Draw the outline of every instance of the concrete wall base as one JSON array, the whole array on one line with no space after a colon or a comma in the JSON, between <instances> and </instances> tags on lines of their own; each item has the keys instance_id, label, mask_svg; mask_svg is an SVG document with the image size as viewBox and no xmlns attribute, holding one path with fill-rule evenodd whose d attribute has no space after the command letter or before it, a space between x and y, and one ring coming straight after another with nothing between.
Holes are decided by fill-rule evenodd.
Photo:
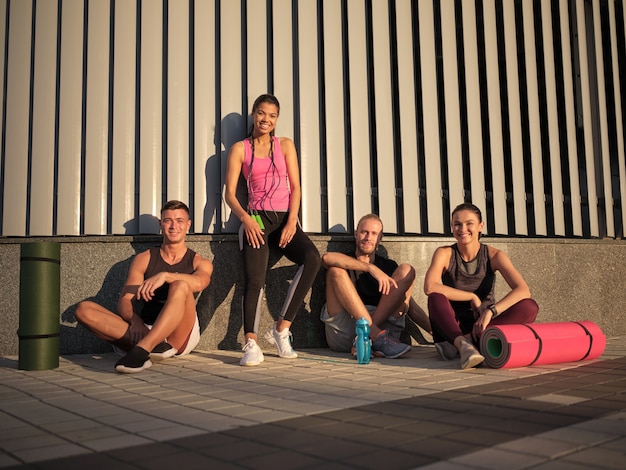
<instances>
[{"instance_id":1,"label":"concrete wall base","mask_svg":"<svg viewBox=\"0 0 626 470\"><path fill-rule=\"evenodd\" d=\"M526 280L540 307L538 322L589 320L597 323L607 336L626 335L623 310L626 303L626 240L592 240L505 238L485 237L483 241L506 251ZM96 338L76 323L74 313L77 302L89 298L113 310L132 258L137 253L160 243L160 236L143 236L69 237L0 239L0 279L3 295L0 317L4 326L0 331L0 355L14 355L18 354L20 246L23 242L52 241L61 242L61 323L60 354L98 353L110 350L110 346ZM214 262L213 282L199 297L198 310L202 333L199 350L240 349L243 341L241 307L243 277L241 255L234 235L189 235L188 246ZM384 238L381 250L395 260L412 264L417 270L417 278L413 293L419 304L425 308L426 300L422 290L423 278L433 252L439 246L453 243L454 239L445 237L389 237ZM319 319L319 313L324 301L324 279L321 271L292 328L295 348L326 347L323 325ZM267 281L266 295L260 333L268 330L280 310L285 293L296 269L287 259L274 257ZM354 242L352 236L310 236L320 251L348 251ZM499 299L507 292L507 286L499 276L495 294ZM272 348L261 339L261 348Z\"/></svg>"}]
</instances>

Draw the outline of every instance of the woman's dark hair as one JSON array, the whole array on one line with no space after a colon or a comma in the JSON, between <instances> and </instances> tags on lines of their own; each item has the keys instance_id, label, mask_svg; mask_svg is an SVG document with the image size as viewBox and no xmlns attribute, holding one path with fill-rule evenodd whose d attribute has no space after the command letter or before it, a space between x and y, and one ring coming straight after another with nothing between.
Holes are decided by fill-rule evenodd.
<instances>
[{"instance_id":1,"label":"woman's dark hair","mask_svg":"<svg viewBox=\"0 0 626 470\"><path fill-rule=\"evenodd\" d=\"M280 105L278 100L274 95L270 94L263 94L256 98L252 107L252 113L254 113L260 104L264 103L268 103L276 106L279 112L280 112Z\"/></svg>"},{"instance_id":2,"label":"woman's dark hair","mask_svg":"<svg viewBox=\"0 0 626 470\"><path fill-rule=\"evenodd\" d=\"M463 203L457 206L456 206L452 212L451 217L452 218L457 212L465 210L470 211L476 214L478 218L479 222L482 222L482 215L481 211L478 207L473 204L469 203Z\"/></svg>"},{"instance_id":3,"label":"woman's dark hair","mask_svg":"<svg viewBox=\"0 0 626 470\"><path fill-rule=\"evenodd\" d=\"M256 98L253 104L251 112L252 116L261 104L266 103L276 106L279 114L280 112L280 105L278 99L274 95L270 94L263 94ZM254 123L249 132L248 137L253 145L252 139L252 135L254 128ZM270 133L270 136L274 136L275 132L273 129Z\"/></svg>"}]
</instances>

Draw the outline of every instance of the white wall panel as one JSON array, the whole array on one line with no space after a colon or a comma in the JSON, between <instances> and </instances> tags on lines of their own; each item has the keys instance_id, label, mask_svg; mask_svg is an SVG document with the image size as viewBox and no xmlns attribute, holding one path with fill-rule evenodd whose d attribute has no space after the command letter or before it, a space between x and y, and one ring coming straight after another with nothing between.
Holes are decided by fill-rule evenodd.
<instances>
[{"instance_id":1,"label":"white wall panel","mask_svg":"<svg viewBox=\"0 0 626 470\"><path fill-rule=\"evenodd\" d=\"M614 103L615 107L616 127L618 130L616 137L617 149L617 160L619 164L619 170L620 204L621 208L626 208L626 159L624 145L624 133L619 131L623 126L623 110L621 104L622 95L621 95L619 71L619 61L617 45L616 18L615 3L611 0L608 4L609 11L610 33L612 49L612 60L613 88L615 95ZM626 15L626 9L622 10ZM622 220L625 218L622 213ZM622 227L622 237L624 230Z\"/></svg>"},{"instance_id":2,"label":"white wall panel","mask_svg":"<svg viewBox=\"0 0 626 470\"><path fill-rule=\"evenodd\" d=\"M168 2L168 47L167 80L167 116L163 116L167 121L167 200L177 199L189 204L190 190L189 181L190 177L189 132L190 128L189 109L189 42L190 38L189 23L189 0L178 0L174 2Z\"/></svg>"},{"instance_id":3,"label":"white wall panel","mask_svg":"<svg viewBox=\"0 0 626 470\"><path fill-rule=\"evenodd\" d=\"M445 99L447 156L448 166L448 181L450 205L451 209L464 202L463 166L462 159L461 132L458 71L457 60L455 12L454 0L443 0L441 4L442 31L441 35L442 39Z\"/></svg>"},{"instance_id":4,"label":"white wall panel","mask_svg":"<svg viewBox=\"0 0 626 470\"><path fill-rule=\"evenodd\" d=\"M113 115L111 195L111 229L114 234L139 233L139 222L135 217L136 200L135 171L136 160L138 156L136 152L136 98L137 28L137 11L135 2L115 2L115 15L113 79Z\"/></svg>"},{"instance_id":5,"label":"white wall panel","mask_svg":"<svg viewBox=\"0 0 626 470\"><path fill-rule=\"evenodd\" d=\"M609 146L607 106L604 72L604 60L602 52L596 55L596 78L597 82L600 141L600 152L601 168L598 168L598 173L601 175L603 194L599 191L598 194L604 197L606 232L609 237L613 237L615 233L613 210L613 204ZM600 14L600 7L599 2L593 2L593 9L594 33L595 51L602 51L602 28Z\"/></svg>"},{"instance_id":6,"label":"white wall panel","mask_svg":"<svg viewBox=\"0 0 626 470\"><path fill-rule=\"evenodd\" d=\"M162 113L163 97L163 11L162 1L154 0L143 0L141 11L141 32L140 111L140 128L139 173L139 208L140 216L144 214L159 217L162 204L162 195L163 181L162 177L163 159L163 117ZM140 232L144 233L153 231L153 224L148 224L147 219L140 218Z\"/></svg>"},{"instance_id":7,"label":"white wall panel","mask_svg":"<svg viewBox=\"0 0 626 470\"><path fill-rule=\"evenodd\" d=\"M426 174L426 193L428 212L428 232L433 233L443 233L444 229L442 213L441 165L439 135L437 88L434 21L434 14L432 2L418 2L419 16L420 46L421 60L421 73L423 113L424 143Z\"/></svg>"},{"instance_id":8,"label":"white wall panel","mask_svg":"<svg viewBox=\"0 0 626 470\"><path fill-rule=\"evenodd\" d=\"M565 96L565 115L567 134L568 157L570 178L573 235L581 237L583 233L581 207L581 192L579 180L579 175L576 138L576 115L574 103L575 99L573 77L573 66L571 59L570 31L568 9L568 0L559 0L561 36L561 42L563 62L563 84Z\"/></svg>"},{"instance_id":9,"label":"white wall panel","mask_svg":"<svg viewBox=\"0 0 626 470\"><path fill-rule=\"evenodd\" d=\"M299 51L299 73L300 105L299 109L300 117L300 175L302 190L302 226L305 231L322 232L320 189L320 157L319 106L319 82L317 34L317 15L316 0L305 0L298 3Z\"/></svg>"},{"instance_id":10,"label":"white wall panel","mask_svg":"<svg viewBox=\"0 0 626 470\"><path fill-rule=\"evenodd\" d=\"M517 51L515 16L515 5L511 2L503 2L504 34L505 38L508 104L509 110L509 132L511 151L511 163L513 182L513 187L505 189L512 193L514 203L515 225L516 234L523 235L528 235L528 224L526 206L526 200L523 145L519 83L519 75Z\"/></svg>"},{"instance_id":11,"label":"white wall panel","mask_svg":"<svg viewBox=\"0 0 626 470\"><path fill-rule=\"evenodd\" d=\"M391 48L389 36L389 11L387 2L373 1L372 6L373 40L373 60L375 65L373 69L374 81L375 111L374 120L376 132L376 147L375 152L377 163L378 180L377 185L379 208L379 215L384 222L386 232L398 233L398 223L396 209L396 190L395 175L398 170L395 163L394 146L391 93Z\"/></svg>"},{"instance_id":12,"label":"white wall panel","mask_svg":"<svg viewBox=\"0 0 626 470\"><path fill-rule=\"evenodd\" d=\"M578 39L578 46L580 62L580 78L582 114L582 122L584 137L584 157L586 168L586 182L588 190L588 207L589 215L591 236L599 236L598 209L598 203L595 180L593 138L591 112L591 103L589 77L590 71L588 65L587 36L585 28L585 0L576 0L576 16Z\"/></svg>"},{"instance_id":13,"label":"white wall panel","mask_svg":"<svg viewBox=\"0 0 626 470\"><path fill-rule=\"evenodd\" d=\"M62 9L61 28L61 43L59 99L58 176L57 215L57 227L58 233L76 235L81 234L81 194L83 99L83 36L84 4L82 0L64 0Z\"/></svg>"},{"instance_id":14,"label":"white wall panel","mask_svg":"<svg viewBox=\"0 0 626 470\"><path fill-rule=\"evenodd\" d=\"M465 3L462 12L463 17L464 51L466 83L468 138L470 161L471 201L483 210L486 206L486 192L484 178L484 167L483 160L484 144L482 134L482 126L479 67L478 62L478 40L476 26L476 12L473 4Z\"/></svg>"},{"instance_id":15,"label":"white wall panel","mask_svg":"<svg viewBox=\"0 0 626 470\"><path fill-rule=\"evenodd\" d=\"M246 136L249 109L258 94L275 93L282 105L276 134L294 139L299 153L302 185L302 221L305 230L343 232L363 214L377 209L390 233L449 233L443 190L448 188L452 207L468 197L483 210L487 207L486 178L492 178L496 234L525 235L534 226L532 236L623 236L623 209L626 205L626 172L618 49L626 21L615 0L528 2L385 1L249 0L245 1L185 0L100 1L86 0L0 1L0 43L4 104L2 127L2 235L66 235L157 232L154 219L165 199L178 198L190 204L195 232L234 233L240 225L223 200L227 154L232 144ZM548 224L544 188L551 187L555 222ZM545 72L546 107L539 107L539 72ZM612 53L612 81L605 76L603 59ZM463 37L463 71L459 71L457 37ZM532 179L533 210L527 212L526 189ZM504 177L510 163L503 147L510 141L511 185ZM543 38L541 64L535 48L536 34ZM552 15L559 13L560 31L553 30ZM553 50L554 35L559 33L562 51ZM569 182L561 174L561 164L569 164ZM570 187L572 215L563 197ZM598 210L599 196L606 201L606 212ZM441 40L441 58L434 54L437 40ZM506 99L507 116L501 116L502 99ZM509 233L510 217L514 217L515 233ZM442 171L442 151L444 147L447 167ZM483 174L487 160L493 174ZM605 103L612 90L616 100ZM496 22L501 7L503 24Z\"/></svg>"},{"instance_id":16,"label":"white wall panel","mask_svg":"<svg viewBox=\"0 0 626 470\"><path fill-rule=\"evenodd\" d=\"M501 105L502 97L500 93L499 79L496 21L495 0L486 0L483 4L485 39L485 46L487 82L489 119L489 130L491 150L491 175L493 186L494 228L497 234L507 233L506 193L504 168Z\"/></svg>"},{"instance_id":17,"label":"white wall panel","mask_svg":"<svg viewBox=\"0 0 626 470\"><path fill-rule=\"evenodd\" d=\"M341 19L341 0L333 0L324 3L324 25L323 38L325 46L324 51L325 106L326 156L327 162L326 175L327 179L328 223L329 231L343 232L348 229L346 203L345 138L344 108L345 101L343 83L342 28Z\"/></svg>"},{"instance_id":18,"label":"white wall panel","mask_svg":"<svg viewBox=\"0 0 626 470\"><path fill-rule=\"evenodd\" d=\"M109 39L110 0L91 0L87 3L88 15L87 45L88 43L87 61L85 151L85 163L84 228L84 234L107 234L108 204L108 197L109 113Z\"/></svg>"},{"instance_id":19,"label":"white wall panel","mask_svg":"<svg viewBox=\"0 0 626 470\"><path fill-rule=\"evenodd\" d=\"M418 179L419 172L418 163L417 122L415 103L415 87L414 82L415 68L413 52L412 23L413 14L410 0L399 0L396 5L397 39L396 43L398 50L398 83L400 126L400 140L402 155L402 176L404 211L404 221L405 231L411 233L419 233L423 230L421 226L420 193Z\"/></svg>"},{"instance_id":20,"label":"white wall panel","mask_svg":"<svg viewBox=\"0 0 626 470\"><path fill-rule=\"evenodd\" d=\"M246 27L247 43L247 89L248 113L255 99L259 96L270 92L268 84L268 75L269 57L268 44L266 39L273 31L268 30L267 16L268 0L251 0L247 2L247 23ZM274 29L282 27L282 25L274 25ZM282 100L278 97L279 101L282 106Z\"/></svg>"},{"instance_id":21,"label":"white wall panel","mask_svg":"<svg viewBox=\"0 0 626 470\"><path fill-rule=\"evenodd\" d=\"M221 133L219 141L223 152L219 174L211 176L207 167L207 178L219 186L223 196L227 159L226 157L231 145L246 134L237 132L238 117L245 122L246 116L250 113L251 109L244 110L242 93L243 67L241 58L242 50L241 10L240 2L220 2L220 44L221 50L219 67L221 90L220 89L222 123L221 128ZM223 197L221 197L223 220L227 222L229 231L236 231L239 225L239 220L235 217L231 217L231 212ZM210 166L211 173L216 169L214 165ZM234 113L233 119L226 119ZM247 106L251 108L252 102ZM239 112L244 114L238 116Z\"/></svg>"},{"instance_id":22,"label":"white wall panel","mask_svg":"<svg viewBox=\"0 0 626 470\"><path fill-rule=\"evenodd\" d=\"M225 152L219 144L221 138L217 135L216 108L216 95L215 39L216 29L215 4L213 0L194 3L194 141L194 200L193 227L195 232L220 232L223 226L217 226L217 211L221 209L221 193L222 189L221 172L221 161L226 158ZM239 113L239 120L243 119Z\"/></svg>"},{"instance_id":23,"label":"white wall panel","mask_svg":"<svg viewBox=\"0 0 626 470\"><path fill-rule=\"evenodd\" d=\"M293 58L294 50L298 46L294 42L292 22L292 2L288 0L273 0L273 74L274 88L273 93L278 99L281 105L280 118L277 125L276 136L284 136L295 140L294 121L294 107L296 102L294 94L294 87L295 83Z\"/></svg>"},{"instance_id":24,"label":"white wall panel","mask_svg":"<svg viewBox=\"0 0 626 470\"><path fill-rule=\"evenodd\" d=\"M26 231L27 186L28 176L28 141L29 119L30 57L31 41L32 1L13 2L10 11L10 22L7 64L8 70L6 90L6 123L4 181L3 195L4 199L3 210L3 235L23 235Z\"/></svg>"},{"instance_id":25,"label":"white wall panel","mask_svg":"<svg viewBox=\"0 0 626 470\"><path fill-rule=\"evenodd\" d=\"M534 35L533 2L522 2L523 12L524 40L526 68L526 82L528 90L528 119L530 138L530 148L532 168L533 194L533 203L535 214L535 230L538 235L547 235L545 203L545 192L543 178L542 158L543 152L541 139L537 73L536 68L537 59Z\"/></svg>"},{"instance_id":26,"label":"white wall panel","mask_svg":"<svg viewBox=\"0 0 626 470\"><path fill-rule=\"evenodd\" d=\"M38 2L35 29L32 112L31 161L31 172L30 179L31 185L30 208L29 218L30 222L30 235L48 236L53 234L55 154L55 130L57 50L57 32L58 2L54 0L46 2Z\"/></svg>"},{"instance_id":27,"label":"white wall panel","mask_svg":"<svg viewBox=\"0 0 626 470\"><path fill-rule=\"evenodd\" d=\"M565 236L565 232L563 187L561 178L560 155L561 151L559 139L558 112L556 98L557 97L555 67L555 61L553 44L551 2L541 2L541 10L543 41L546 95L547 101L547 112L549 147L549 158L550 162L555 235Z\"/></svg>"},{"instance_id":28,"label":"white wall panel","mask_svg":"<svg viewBox=\"0 0 626 470\"><path fill-rule=\"evenodd\" d=\"M366 48L365 11L363 2L348 2L347 8L348 36L348 51L350 82L350 145L352 168L352 189L354 224L365 214L372 212L371 195L371 173L370 166L371 152L369 136L369 118L367 80L367 65Z\"/></svg>"}]
</instances>

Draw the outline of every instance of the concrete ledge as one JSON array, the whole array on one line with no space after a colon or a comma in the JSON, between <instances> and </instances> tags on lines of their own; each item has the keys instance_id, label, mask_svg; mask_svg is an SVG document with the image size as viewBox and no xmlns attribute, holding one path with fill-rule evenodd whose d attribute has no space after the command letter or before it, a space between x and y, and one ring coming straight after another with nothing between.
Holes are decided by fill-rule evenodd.
<instances>
[{"instance_id":1,"label":"concrete ledge","mask_svg":"<svg viewBox=\"0 0 626 470\"><path fill-rule=\"evenodd\" d=\"M593 240L504 238L486 237L483 241L506 251L527 281L540 307L538 322L589 320L596 322L608 336L626 335L626 324L623 309L626 304L626 240ZM0 282L2 286L3 298L0 314L4 328L0 331L0 355L14 355L18 353L20 244L24 242L53 241L61 243L61 354L75 354L109 351L109 347L77 325L74 316L75 305L83 299L92 298L108 308L114 309L132 257L138 252L160 243L160 236L134 236L21 238L0 238ZM214 275L211 285L200 297L198 307L202 336L199 347L204 350L225 349L239 349L243 340L241 325L242 262L235 235L189 235L188 246L214 261ZM386 236L380 250L396 260L411 263L419 274L413 292L419 304L425 307L425 297L422 291L423 275L437 246L453 243L454 239L446 237L398 237ZM324 280L321 272L292 327L295 348L326 347L319 313L324 301ZM271 259L271 271L268 275L266 298L260 332L268 330L280 308L290 281L297 270L287 259ZM352 236L310 236L321 252L349 249L353 242ZM499 276L496 291L497 298L505 294L507 287ZM263 349L272 346L261 341Z\"/></svg>"}]
</instances>

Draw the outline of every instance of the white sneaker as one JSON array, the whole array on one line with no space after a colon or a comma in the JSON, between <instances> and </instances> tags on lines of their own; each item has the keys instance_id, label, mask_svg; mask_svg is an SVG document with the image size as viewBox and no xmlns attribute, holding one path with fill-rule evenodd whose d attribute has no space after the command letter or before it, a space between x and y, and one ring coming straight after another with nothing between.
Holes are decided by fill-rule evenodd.
<instances>
[{"instance_id":1,"label":"white sneaker","mask_svg":"<svg viewBox=\"0 0 626 470\"><path fill-rule=\"evenodd\" d=\"M254 339L248 339L242 350L245 353L240 361L240 366L254 366L258 365L264 361L264 357L262 352L260 348Z\"/></svg>"},{"instance_id":2,"label":"white sneaker","mask_svg":"<svg viewBox=\"0 0 626 470\"><path fill-rule=\"evenodd\" d=\"M291 345L292 334L289 329L285 329L281 332L276 331L276 322L273 328L265 334L265 339L272 344L276 346L278 353L279 357L291 359L298 357L297 353L293 349Z\"/></svg>"}]
</instances>

